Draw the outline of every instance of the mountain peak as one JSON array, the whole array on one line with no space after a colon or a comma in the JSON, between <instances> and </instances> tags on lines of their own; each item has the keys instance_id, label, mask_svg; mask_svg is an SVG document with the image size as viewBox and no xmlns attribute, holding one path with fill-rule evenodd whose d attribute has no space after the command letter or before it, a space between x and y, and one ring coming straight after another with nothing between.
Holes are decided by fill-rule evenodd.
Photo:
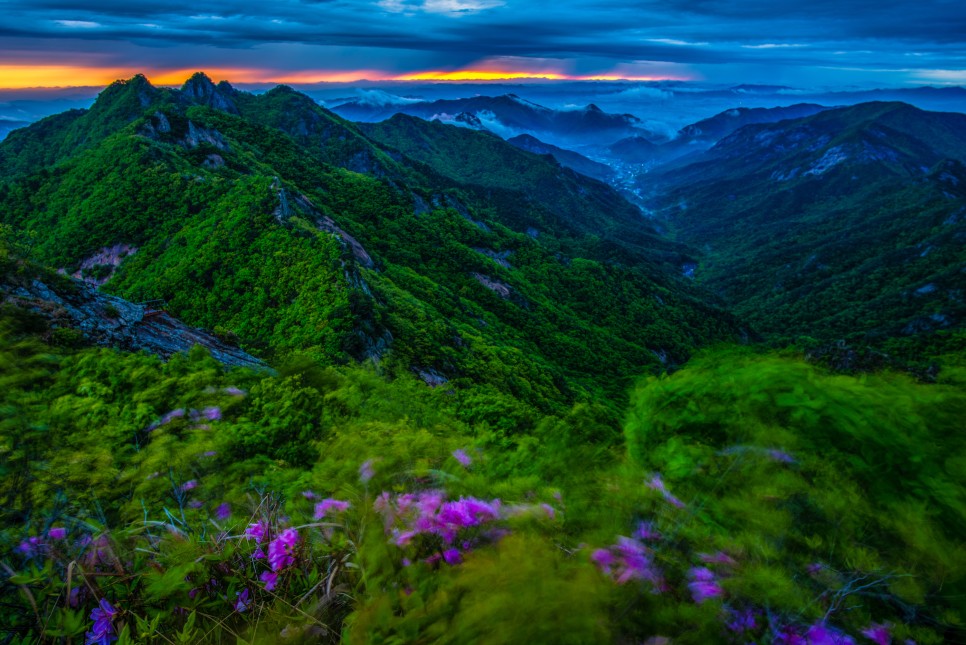
<instances>
[{"instance_id":1,"label":"mountain peak","mask_svg":"<svg viewBox=\"0 0 966 645\"><path fill-rule=\"evenodd\" d=\"M195 72L185 83L180 90L182 97L186 98L191 102L238 115L238 110L231 98L234 90L228 82L223 81L216 86L204 72Z\"/></svg>"}]
</instances>

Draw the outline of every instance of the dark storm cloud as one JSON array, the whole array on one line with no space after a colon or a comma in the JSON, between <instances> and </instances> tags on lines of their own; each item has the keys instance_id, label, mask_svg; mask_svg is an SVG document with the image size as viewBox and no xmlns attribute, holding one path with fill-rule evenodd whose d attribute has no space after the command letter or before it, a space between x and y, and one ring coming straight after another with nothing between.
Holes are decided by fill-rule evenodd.
<instances>
[{"instance_id":1,"label":"dark storm cloud","mask_svg":"<svg viewBox=\"0 0 966 645\"><path fill-rule=\"evenodd\" d=\"M308 64L297 55L308 47L339 48L342 68L362 64L353 49L365 50L369 68L398 68L400 59L425 61L430 67L450 67L487 57L527 57L577 60L593 58L603 67L638 61L661 61L687 65L762 64L810 67L859 65L871 68L964 69L963 36L966 32L966 4L958 0L924 0L916 3L881 0L819 0L781 4L770 0L663 0L659 1L546 0L281 0L257 3L169 0L93 0L82 5L70 0L34 0L28 3L0 2L4 17L0 25L0 52L8 61L19 52L75 52L93 59L121 52L135 57L140 50L189 46L235 51L282 45L292 48L290 60L276 52L272 63L296 70ZM238 55L249 64L259 61L259 55ZM31 39L45 47L30 48Z\"/></svg>"}]
</instances>

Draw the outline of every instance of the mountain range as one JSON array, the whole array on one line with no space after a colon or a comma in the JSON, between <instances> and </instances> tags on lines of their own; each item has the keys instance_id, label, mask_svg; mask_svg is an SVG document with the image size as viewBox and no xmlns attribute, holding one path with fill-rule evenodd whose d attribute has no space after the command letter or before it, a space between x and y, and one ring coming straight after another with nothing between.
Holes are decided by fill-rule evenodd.
<instances>
[{"instance_id":1,"label":"mountain range","mask_svg":"<svg viewBox=\"0 0 966 645\"><path fill-rule=\"evenodd\" d=\"M266 357L302 351L329 361L374 360L390 371L415 372L434 384L452 381L505 388L530 405L545 407L572 401L600 387L617 388L644 367L684 360L696 346L737 336L740 326L712 298L681 276L681 267L695 261L690 249L658 236L637 210L608 186L560 166L552 158L525 152L490 134L400 115L380 125L353 125L285 86L254 96L196 74L180 90L156 89L141 76L107 87L89 111L70 111L14 132L0 145L0 206L5 224L39 235L31 258L69 272L119 243L131 249L102 289L134 301L166 299L169 312L189 323L238 339L247 350Z\"/></svg>"}]
</instances>

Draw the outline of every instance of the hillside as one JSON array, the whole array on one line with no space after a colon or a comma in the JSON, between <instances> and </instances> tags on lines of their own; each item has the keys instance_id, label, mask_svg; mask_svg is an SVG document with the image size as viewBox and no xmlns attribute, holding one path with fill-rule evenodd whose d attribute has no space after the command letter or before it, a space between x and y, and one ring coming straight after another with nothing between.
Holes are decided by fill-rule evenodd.
<instances>
[{"instance_id":1,"label":"hillside","mask_svg":"<svg viewBox=\"0 0 966 645\"><path fill-rule=\"evenodd\" d=\"M606 183L614 178L614 171L607 165L590 159L576 152L545 143L530 135L523 134L507 139L507 142L521 149L535 154L544 155L548 154L552 156L562 165L582 174Z\"/></svg>"},{"instance_id":2,"label":"hillside","mask_svg":"<svg viewBox=\"0 0 966 645\"><path fill-rule=\"evenodd\" d=\"M695 274L699 281L718 292L761 331L783 339L805 336L821 339L851 338L874 342L960 327L966 318L962 290L966 213L966 115L925 112L902 103L871 103L820 112L807 118L743 127L722 140L698 160L647 181L654 205L673 228L678 239L707 251Z\"/></svg>"},{"instance_id":3,"label":"hillside","mask_svg":"<svg viewBox=\"0 0 966 645\"><path fill-rule=\"evenodd\" d=\"M490 418L511 428L535 409L554 409L604 390L617 394L641 370L684 360L697 346L736 335L737 323L679 276L681 264L691 260L687 249L635 228L641 215L609 188L483 133L426 123L442 150L458 150L464 136L485 137L497 158L535 160L536 185L508 182L503 188L455 171L443 154L430 166L373 141L357 128L286 87L252 96L196 75L180 90L158 90L139 77L107 88L90 111L45 120L18 132L0 146L4 176L15 178L0 186L3 222L36 237L32 258L70 273L120 244L131 250L101 289L134 301L166 299L170 313L189 323L238 339L246 350L271 359L302 352L329 363L371 359L391 374L417 373L430 384L480 388L510 394L523 405Z\"/></svg>"}]
</instances>

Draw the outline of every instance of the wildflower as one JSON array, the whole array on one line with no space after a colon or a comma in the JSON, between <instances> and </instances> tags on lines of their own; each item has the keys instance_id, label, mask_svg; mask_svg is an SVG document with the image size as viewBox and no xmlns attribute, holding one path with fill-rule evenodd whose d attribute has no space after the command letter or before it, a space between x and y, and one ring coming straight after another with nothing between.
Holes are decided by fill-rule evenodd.
<instances>
[{"instance_id":1,"label":"wildflower","mask_svg":"<svg viewBox=\"0 0 966 645\"><path fill-rule=\"evenodd\" d=\"M184 416L186 412L184 408L179 408L169 412L162 416L157 425L158 426L164 425L172 421L177 418L180 418Z\"/></svg>"},{"instance_id":2,"label":"wildflower","mask_svg":"<svg viewBox=\"0 0 966 645\"><path fill-rule=\"evenodd\" d=\"M330 511L339 512L345 512L349 507L351 502L338 500L330 498L326 498L315 505L314 519L317 521L323 519Z\"/></svg>"},{"instance_id":3,"label":"wildflower","mask_svg":"<svg viewBox=\"0 0 966 645\"><path fill-rule=\"evenodd\" d=\"M597 549L590 556L591 560L599 567L601 571L607 574L611 574L611 568L615 561L613 554L607 549Z\"/></svg>"},{"instance_id":4,"label":"wildflower","mask_svg":"<svg viewBox=\"0 0 966 645\"><path fill-rule=\"evenodd\" d=\"M309 500L314 500L317 496L313 491L309 490L302 491L302 495L305 499Z\"/></svg>"},{"instance_id":5,"label":"wildflower","mask_svg":"<svg viewBox=\"0 0 966 645\"><path fill-rule=\"evenodd\" d=\"M446 563L454 566L460 563L462 559L459 549L451 548L443 552L442 556Z\"/></svg>"},{"instance_id":6,"label":"wildflower","mask_svg":"<svg viewBox=\"0 0 966 645\"><path fill-rule=\"evenodd\" d=\"M211 450L212 451L207 451L203 453L203 457L210 458L215 456L218 454L217 451Z\"/></svg>"},{"instance_id":7,"label":"wildflower","mask_svg":"<svg viewBox=\"0 0 966 645\"><path fill-rule=\"evenodd\" d=\"M815 576L819 574L824 568L824 564L818 562L807 565L807 571L810 575Z\"/></svg>"},{"instance_id":8,"label":"wildflower","mask_svg":"<svg viewBox=\"0 0 966 645\"><path fill-rule=\"evenodd\" d=\"M661 534L655 527L653 522L647 521L640 521L634 533L634 537L640 540L657 540L661 538Z\"/></svg>"},{"instance_id":9,"label":"wildflower","mask_svg":"<svg viewBox=\"0 0 966 645\"><path fill-rule=\"evenodd\" d=\"M542 509L546 512L548 518L552 520L555 519L555 509L549 504L544 503L540 505Z\"/></svg>"},{"instance_id":10,"label":"wildflower","mask_svg":"<svg viewBox=\"0 0 966 645\"><path fill-rule=\"evenodd\" d=\"M260 578L265 584L265 588L268 592L274 590L277 584L278 574L274 572L265 571L261 574Z\"/></svg>"},{"instance_id":11,"label":"wildflower","mask_svg":"<svg viewBox=\"0 0 966 645\"><path fill-rule=\"evenodd\" d=\"M189 480L183 484L180 488L181 492L186 492L191 490L197 487L198 483L196 480Z\"/></svg>"},{"instance_id":12,"label":"wildflower","mask_svg":"<svg viewBox=\"0 0 966 645\"><path fill-rule=\"evenodd\" d=\"M223 389L223 392L230 395L238 397L244 397L246 394L246 392L237 387L233 386L230 386Z\"/></svg>"},{"instance_id":13,"label":"wildflower","mask_svg":"<svg viewBox=\"0 0 966 645\"><path fill-rule=\"evenodd\" d=\"M266 528L263 522L259 521L260 522L251 523L245 530L245 537L248 539L255 539L256 544L260 544L264 536L265 530Z\"/></svg>"},{"instance_id":14,"label":"wildflower","mask_svg":"<svg viewBox=\"0 0 966 645\"><path fill-rule=\"evenodd\" d=\"M719 597L723 595L723 590L715 579L715 574L709 569L702 567L695 567L688 573L692 580L688 585L695 603L700 604L711 598Z\"/></svg>"},{"instance_id":15,"label":"wildflower","mask_svg":"<svg viewBox=\"0 0 966 645\"><path fill-rule=\"evenodd\" d=\"M91 630L86 633L85 645L108 645L117 640L112 623L113 619L117 612L106 599L101 598L99 606L92 610L90 617L93 622Z\"/></svg>"},{"instance_id":16,"label":"wildflower","mask_svg":"<svg viewBox=\"0 0 966 645\"><path fill-rule=\"evenodd\" d=\"M855 645L854 640L850 637L822 623L816 623L809 628L806 634L807 643L810 645Z\"/></svg>"},{"instance_id":17,"label":"wildflower","mask_svg":"<svg viewBox=\"0 0 966 645\"><path fill-rule=\"evenodd\" d=\"M55 540L61 540L66 538L67 534L67 529L63 527L54 527L49 530L48 535L49 538Z\"/></svg>"},{"instance_id":18,"label":"wildflower","mask_svg":"<svg viewBox=\"0 0 966 645\"><path fill-rule=\"evenodd\" d=\"M368 483L373 477L375 473L373 467L373 460L366 460L359 468L359 473L360 481L364 484Z\"/></svg>"},{"instance_id":19,"label":"wildflower","mask_svg":"<svg viewBox=\"0 0 966 645\"><path fill-rule=\"evenodd\" d=\"M768 457L777 462L784 463L795 463L796 460L789 454L783 451L776 449L770 449L766 451Z\"/></svg>"},{"instance_id":20,"label":"wildflower","mask_svg":"<svg viewBox=\"0 0 966 645\"><path fill-rule=\"evenodd\" d=\"M231 508L230 504L226 503L222 503L216 508L215 512L215 516L217 520L223 521L227 519L231 516Z\"/></svg>"},{"instance_id":21,"label":"wildflower","mask_svg":"<svg viewBox=\"0 0 966 645\"><path fill-rule=\"evenodd\" d=\"M698 554L699 559L704 563L713 564L718 564L732 566L738 565L736 561L722 551L718 551L718 552L711 554L702 553Z\"/></svg>"},{"instance_id":22,"label":"wildflower","mask_svg":"<svg viewBox=\"0 0 966 645\"><path fill-rule=\"evenodd\" d=\"M277 571L294 563L294 556L292 555L299 538L297 529L289 528L282 532L279 536L269 544L268 559L272 571Z\"/></svg>"},{"instance_id":23,"label":"wildflower","mask_svg":"<svg viewBox=\"0 0 966 645\"><path fill-rule=\"evenodd\" d=\"M18 548L22 553L29 557L35 554L43 545L43 544L40 538L36 536L32 536L21 542Z\"/></svg>"},{"instance_id":24,"label":"wildflower","mask_svg":"<svg viewBox=\"0 0 966 645\"><path fill-rule=\"evenodd\" d=\"M678 508L682 508L686 505L680 500L668 491L660 475L658 474L654 474L649 482L646 483L647 487L652 489L661 493L665 500L669 503Z\"/></svg>"},{"instance_id":25,"label":"wildflower","mask_svg":"<svg viewBox=\"0 0 966 645\"><path fill-rule=\"evenodd\" d=\"M218 407L205 407L201 412L201 416L210 421L220 420L222 417L221 409Z\"/></svg>"},{"instance_id":26,"label":"wildflower","mask_svg":"<svg viewBox=\"0 0 966 645\"><path fill-rule=\"evenodd\" d=\"M729 609L730 620L726 625L727 629L735 633L742 633L746 631L751 631L757 629L756 613L750 609L739 611L733 609Z\"/></svg>"},{"instance_id":27,"label":"wildflower","mask_svg":"<svg viewBox=\"0 0 966 645\"><path fill-rule=\"evenodd\" d=\"M463 449L458 449L453 451L452 455L464 468L468 468L472 464L472 459Z\"/></svg>"},{"instance_id":28,"label":"wildflower","mask_svg":"<svg viewBox=\"0 0 966 645\"><path fill-rule=\"evenodd\" d=\"M236 593L236 601L234 604L235 611L244 612L248 608L250 601L250 593L247 587L241 591Z\"/></svg>"},{"instance_id":29,"label":"wildflower","mask_svg":"<svg viewBox=\"0 0 966 645\"><path fill-rule=\"evenodd\" d=\"M878 645L890 645L891 639L890 629L888 625L877 624L873 624L868 628L860 632L869 639L873 641Z\"/></svg>"}]
</instances>

